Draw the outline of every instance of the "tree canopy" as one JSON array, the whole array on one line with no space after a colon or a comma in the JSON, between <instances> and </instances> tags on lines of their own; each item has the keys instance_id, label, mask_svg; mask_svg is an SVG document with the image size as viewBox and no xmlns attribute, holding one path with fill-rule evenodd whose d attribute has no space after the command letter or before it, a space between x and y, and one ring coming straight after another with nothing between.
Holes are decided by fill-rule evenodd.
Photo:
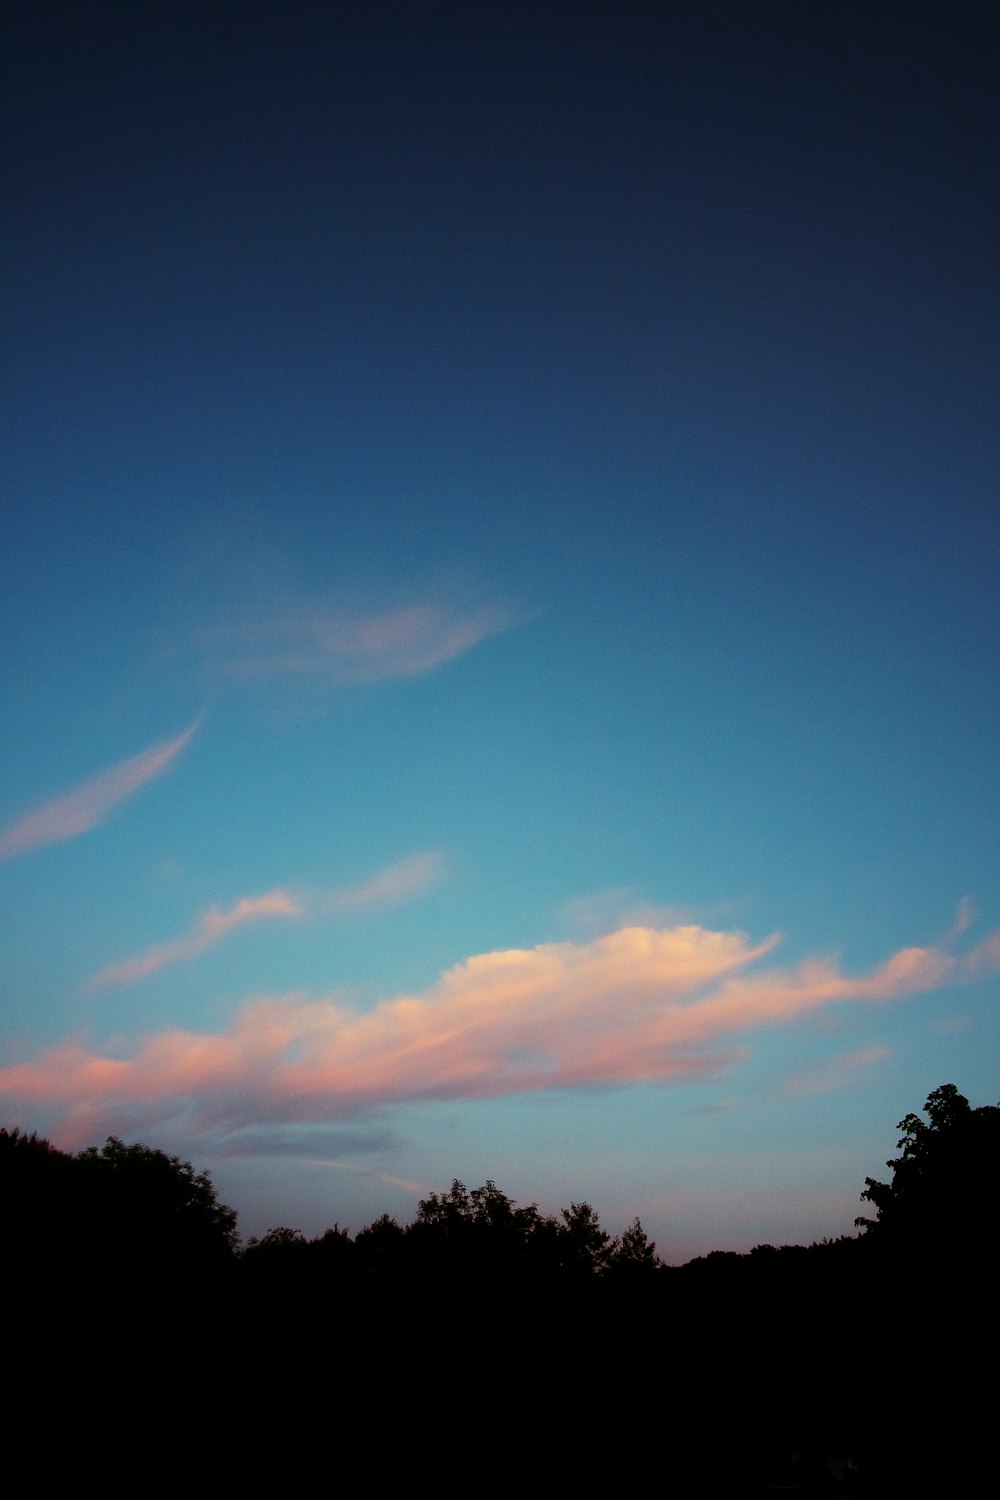
<instances>
[{"instance_id":1,"label":"tree canopy","mask_svg":"<svg viewBox=\"0 0 1000 1500\"><path fill-rule=\"evenodd\" d=\"M79 1167L92 1179L93 1192L111 1218L120 1221L134 1247L143 1244L162 1253L200 1258L209 1255L229 1255L238 1247L237 1213L219 1200L207 1171L196 1172L191 1163L140 1143L128 1145L111 1135L102 1147L89 1147L78 1154Z\"/></svg>"},{"instance_id":2,"label":"tree canopy","mask_svg":"<svg viewBox=\"0 0 1000 1500\"><path fill-rule=\"evenodd\" d=\"M927 1121L910 1112L897 1126L903 1133L897 1144L900 1155L886 1162L894 1173L889 1183L868 1177L861 1198L875 1206L875 1218L860 1216L854 1221L867 1237L884 1241L918 1241L939 1253L950 1250L966 1252L985 1243L984 1235L993 1223L997 1164L1000 1159L1000 1105L973 1109L954 1084L945 1084L931 1092L924 1105Z\"/></svg>"}]
</instances>

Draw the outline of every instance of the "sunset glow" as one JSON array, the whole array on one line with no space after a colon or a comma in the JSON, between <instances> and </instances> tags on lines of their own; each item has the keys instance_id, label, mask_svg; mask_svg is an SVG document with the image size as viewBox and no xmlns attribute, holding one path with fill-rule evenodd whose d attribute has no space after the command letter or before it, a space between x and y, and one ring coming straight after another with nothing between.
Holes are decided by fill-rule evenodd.
<instances>
[{"instance_id":1,"label":"sunset glow","mask_svg":"<svg viewBox=\"0 0 1000 1500\"><path fill-rule=\"evenodd\" d=\"M119 1134L206 1167L247 1233L411 1217L420 1192L489 1179L548 1212L586 1197L617 1234L639 1214L663 1257L852 1233L860 1190L895 1148L894 1122L949 1078L978 1106L996 1100L1000 1027L997 344L995 78L974 17L803 5L338 5L72 6L14 5L6 79L4 300L8 403L0 548L0 1090L5 1121L75 1149Z\"/></svg>"}]
</instances>

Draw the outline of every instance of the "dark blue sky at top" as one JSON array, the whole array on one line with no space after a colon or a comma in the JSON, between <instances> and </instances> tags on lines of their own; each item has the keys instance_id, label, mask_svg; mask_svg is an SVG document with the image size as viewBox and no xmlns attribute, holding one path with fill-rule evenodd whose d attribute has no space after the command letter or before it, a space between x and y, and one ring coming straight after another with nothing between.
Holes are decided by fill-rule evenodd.
<instances>
[{"instance_id":1,"label":"dark blue sky at top","mask_svg":"<svg viewBox=\"0 0 1000 1500\"><path fill-rule=\"evenodd\" d=\"M295 501L287 520L360 552L381 538L388 504L400 547L421 547L435 530L456 557L567 547L567 530L599 531L614 563L640 566L656 547L693 547L747 550L757 569L772 555L868 553L869 565L955 563L953 536L986 521L994 389L997 135L990 8L925 6L256 5L15 7L7 74L8 314L16 350L15 435L36 480L29 502L41 507L70 464L98 554L120 525L155 552L205 504L176 480L196 467L237 506ZM348 523L323 492L333 473L340 491L374 493ZM914 474L924 477L927 504L907 503ZM620 524L610 526L604 492L615 490ZM415 481L409 508L398 499L404 475ZM684 493L696 465L700 493Z\"/></svg>"},{"instance_id":2,"label":"dark blue sky at top","mask_svg":"<svg viewBox=\"0 0 1000 1500\"><path fill-rule=\"evenodd\" d=\"M754 695L783 691L788 674L835 691L841 667L896 656L895 692L918 703L943 696L950 712L977 713L990 689L996 554L996 22L988 5L294 5L15 6L9 22L4 273L9 369L8 490L11 495L2 585L57 597L82 568L93 587L75 602L72 631L100 642L133 590L137 630L159 601L169 610L192 550L219 561L231 556L233 536L266 552L278 536L295 551L302 585L393 583L424 560L493 579L531 600L572 599L597 581L595 668L626 593L663 640L735 690L750 621L756 647L782 665L776 691L759 665ZM58 634L40 636L26 611L18 647L44 672L61 658ZM873 710L879 684L855 683L859 717Z\"/></svg>"},{"instance_id":3,"label":"dark blue sky at top","mask_svg":"<svg viewBox=\"0 0 1000 1500\"><path fill-rule=\"evenodd\" d=\"M19 812L208 713L171 793L191 837L180 864L204 852L202 907L292 878L256 860L265 840L238 810L286 777L305 786L334 762L347 793L333 823L358 872L368 837L373 865L440 844L469 883L501 852L470 905L400 916L428 935L420 952L401 938L392 984L423 984L471 952L553 938L555 903L626 885L656 902L746 903L734 920L760 935L781 927L795 952L846 945L859 964L940 933L962 895L996 918L997 683L1000 24L993 4L727 3L247 4L12 4L4 21L2 297L6 382L0 581L8 739L0 828ZM389 604L424 590L506 601L521 622L453 667L371 693L352 687L318 727L306 712L299 737L254 723L254 709L193 682L183 643L222 618L293 597ZM13 898L27 976L51 919L38 903L49 876L24 861ZM81 963L85 973L184 927L195 900L182 910ZM208 805L227 826L227 876L210 866ZM145 848L163 785L120 831ZM289 848L312 831L314 807L288 799ZM65 930L82 939L96 929L65 897ZM240 765L231 748L252 733L254 767ZM94 854L110 902L119 870Z\"/></svg>"}]
</instances>

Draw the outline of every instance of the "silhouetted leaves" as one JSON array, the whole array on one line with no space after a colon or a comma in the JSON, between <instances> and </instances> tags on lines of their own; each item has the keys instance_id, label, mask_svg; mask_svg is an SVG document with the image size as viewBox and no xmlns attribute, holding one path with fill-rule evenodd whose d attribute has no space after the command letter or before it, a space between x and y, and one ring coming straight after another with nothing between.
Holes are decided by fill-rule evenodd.
<instances>
[{"instance_id":1,"label":"silhouetted leaves","mask_svg":"<svg viewBox=\"0 0 1000 1500\"><path fill-rule=\"evenodd\" d=\"M656 1253L655 1242L650 1240L637 1217L614 1243L609 1267L618 1275L645 1276L657 1269L661 1263Z\"/></svg>"},{"instance_id":2,"label":"silhouetted leaves","mask_svg":"<svg viewBox=\"0 0 1000 1500\"><path fill-rule=\"evenodd\" d=\"M219 1202L208 1172L196 1172L190 1162L138 1143L126 1145L116 1137L109 1137L101 1148L89 1147L80 1153L76 1159L97 1212L104 1214L123 1252L136 1258L149 1257L191 1264L230 1257L238 1245L237 1212Z\"/></svg>"},{"instance_id":3,"label":"silhouetted leaves","mask_svg":"<svg viewBox=\"0 0 1000 1500\"><path fill-rule=\"evenodd\" d=\"M869 1177L861 1197L876 1208L875 1218L858 1217L855 1221L869 1239L888 1248L904 1244L913 1252L939 1260L981 1254L995 1230L995 1199L1000 1148L1000 1107L986 1106L974 1110L952 1083L934 1089L925 1102L926 1121L911 1112L900 1123L899 1156L886 1162L894 1174L889 1184Z\"/></svg>"},{"instance_id":4,"label":"silhouetted leaves","mask_svg":"<svg viewBox=\"0 0 1000 1500\"><path fill-rule=\"evenodd\" d=\"M588 1202L571 1203L570 1208L561 1210L564 1226L561 1238L565 1265L573 1273L587 1277L600 1275L606 1270L611 1260L612 1250L610 1234L601 1227L598 1214Z\"/></svg>"}]
</instances>

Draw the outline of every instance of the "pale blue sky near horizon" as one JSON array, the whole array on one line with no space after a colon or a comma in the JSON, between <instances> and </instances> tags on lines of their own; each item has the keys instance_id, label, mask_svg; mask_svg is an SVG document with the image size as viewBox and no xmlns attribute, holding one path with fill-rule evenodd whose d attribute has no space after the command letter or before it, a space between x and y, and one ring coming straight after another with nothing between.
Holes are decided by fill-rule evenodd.
<instances>
[{"instance_id":1,"label":"pale blue sky near horizon","mask_svg":"<svg viewBox=\"0 0 1000 1500\"><path fill-rule=\"evenodd\" d=\"M666 1258L850 1232L865 1174L880 1175L900 1117L949 1080L982 1105L1000 1095L997 603L997 19L986 6L523 4L219 4L13 7L7 27L3 188L11 234L2 250L6 399L0 563L0 925L0 1090L6 1119L76 1146L122 1133L206 1165L246 1232L409 1217L426 1189L487 1179L550 1210L585 1196L615 1230L639 1213Z\"/></svg>"}]
</instances>

